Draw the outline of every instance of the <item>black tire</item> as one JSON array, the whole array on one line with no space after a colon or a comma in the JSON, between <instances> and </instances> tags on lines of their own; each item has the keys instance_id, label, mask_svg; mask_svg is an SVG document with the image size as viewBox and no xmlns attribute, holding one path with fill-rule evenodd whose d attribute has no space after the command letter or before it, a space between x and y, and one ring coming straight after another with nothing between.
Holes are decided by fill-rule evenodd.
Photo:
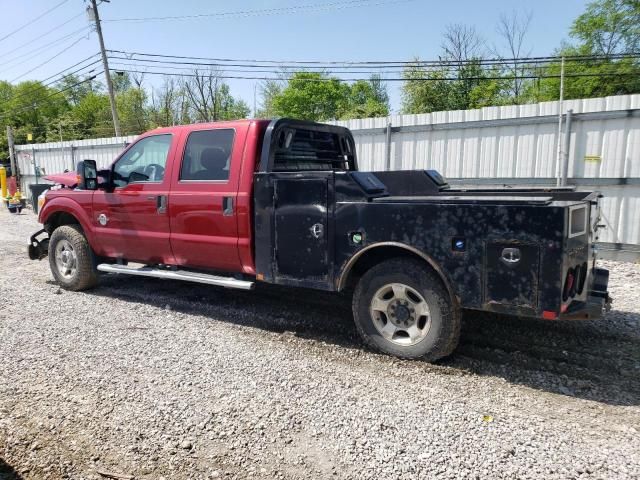
<instances>
[{"instance_id":1,"label":"black tire","mask_svg":"<svg viewBox=\"0 0 640 480\"><path fill-rule=\"evenodd\" d=\"M434 361L450 355L457 346L460 334L461 316L457 304L452 304L450 296L441 280L427 267L412 259L398 258L384 261L368 270L360 279L355 290L352 303L355 324L366 345L375 350L405 359L423 358L428 361ZM386 289L390 284L400 284L408 287L410 306L416 306L411 298L419 300L428 306L429 314L422 317L412 313L416 325L423 324L421 336L415 343L401 345L396 342L411 342L408 335L406 340L394 332L392 340L384 337L379 329L383 320L392 321L387 316L374 312L372 303L373 297ZM390 293L392 300L387 302L397 302L394 293ZM396 312L397 304L390 312ZM407 333L399 329L397 333ZM394 320L398 321L399 313ZM414 294L421 295L421 299ZM391 328L396 328L394 323Z\"/></svg>"},{"instance_id":2,"label":"black tire","mask_svg":"<svg viewBox=\"0 0 640 480\"><path fill-rule=\"evenodd\" d=\"M50 238L48 251L49 255L49 262L51 271L57 283L66 290L77 291L85 290L94 287L98 282L98 273L96 267L96 258L88 242L81 229L78 225L63 225L54 230ZM72 252L73 264L75 268L69 268L69 274L64 274L59 267L60 259L57 258L56 254L58 246L62 247L71 246L66 250Z\"/></svg>"}]
</instances>

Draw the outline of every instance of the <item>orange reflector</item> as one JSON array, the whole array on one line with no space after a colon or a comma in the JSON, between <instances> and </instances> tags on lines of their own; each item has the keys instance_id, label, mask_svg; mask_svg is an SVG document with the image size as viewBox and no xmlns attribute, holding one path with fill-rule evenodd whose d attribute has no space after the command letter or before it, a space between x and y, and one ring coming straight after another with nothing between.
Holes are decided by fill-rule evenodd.
<instances>
[{"instance_id":1,"label":"orange reflector","mask_svg":"<svg viewBox=\"0 0 640 480\"><path fill-rule=\"evenodd\" d=\"M544 319L551 320L553 320L557 318L557 313L553 311L548 311L544 310L542 315Z\"/></svg>"},{"instance_id":2,"label":"orange reflector","mask_svg":"<svg viewBox=\"0 0 640 480\"><path fill-rule=\"evenodd\" d=\"M264 274L257 273L259 274L256 275L256 279L259 281L263 281L264 279Z\"/></svg>"}]
</instances>

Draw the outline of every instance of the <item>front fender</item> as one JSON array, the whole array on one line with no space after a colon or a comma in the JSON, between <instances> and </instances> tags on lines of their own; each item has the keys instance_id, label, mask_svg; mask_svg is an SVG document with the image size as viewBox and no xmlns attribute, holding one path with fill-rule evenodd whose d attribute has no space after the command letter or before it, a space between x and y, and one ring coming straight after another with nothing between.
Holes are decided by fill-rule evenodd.
<instances>
[{"instance_id":1,"label":"front fender","mask_svg":"<svg viewBox=\"0 0 640 480\"><path fill-rule=\"evenodd\" d=\"M73 191L72 195L58 196L54 196L48 199L44 206L40 211L38 221L44 225L50 222L54 215L58 213L65 213L74 217L81 226L90 245L95 249L95 233L92 218L92 201L93 191Z\"/></svg>"}]
</instances>

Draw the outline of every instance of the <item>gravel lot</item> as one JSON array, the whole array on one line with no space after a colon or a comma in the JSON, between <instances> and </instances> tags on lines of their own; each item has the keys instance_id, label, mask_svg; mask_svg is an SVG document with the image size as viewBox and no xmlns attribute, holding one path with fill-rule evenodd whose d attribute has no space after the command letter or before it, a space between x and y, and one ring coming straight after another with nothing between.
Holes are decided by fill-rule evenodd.
<instances>
[{"instance_id":1,"label":"gravel lot","mask_svg":"<svg viewBox=\"0 0 640 480\"><path fill-rule=\"evenodd\" d=\"M256 292L239 292L198 285L129 277L107 276L99 288L82 294L62 291L52 281L47 262L30 262L25 255L27 236L39 227L31 212L15 216L0 212L0 478L104 478L97 472L111 472L135 479L260 478L351 478L355 479L484 478L640 478L640 264L602 262L612 270L611 288L615 308L604 320L592 322L542 322L466 314L460 346L453 357L435 366L419 361L401 361L364 350L356 334L346 300L306 291L260 287Z\"/></svg>"}]
</instances>

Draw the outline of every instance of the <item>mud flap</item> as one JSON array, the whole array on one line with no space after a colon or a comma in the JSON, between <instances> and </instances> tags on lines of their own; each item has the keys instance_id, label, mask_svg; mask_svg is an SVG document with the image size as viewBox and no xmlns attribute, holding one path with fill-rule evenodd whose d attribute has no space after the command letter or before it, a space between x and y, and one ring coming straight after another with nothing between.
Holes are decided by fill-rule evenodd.
<instances>
[{"instance_id":1,"label":"mud flap","mask_svg":"<svg viewBox=\"0 0 640 480\"><path fill-rule=\"evenodd\" d=\"M38 240L38 236L44 233L47 234L46 230L41 229L30 237L28 245L28 255L31 260L40 260L44 258L48 255L48 250L49 240L48 236L42 240Z\"/></svg>"}]
</instances>

